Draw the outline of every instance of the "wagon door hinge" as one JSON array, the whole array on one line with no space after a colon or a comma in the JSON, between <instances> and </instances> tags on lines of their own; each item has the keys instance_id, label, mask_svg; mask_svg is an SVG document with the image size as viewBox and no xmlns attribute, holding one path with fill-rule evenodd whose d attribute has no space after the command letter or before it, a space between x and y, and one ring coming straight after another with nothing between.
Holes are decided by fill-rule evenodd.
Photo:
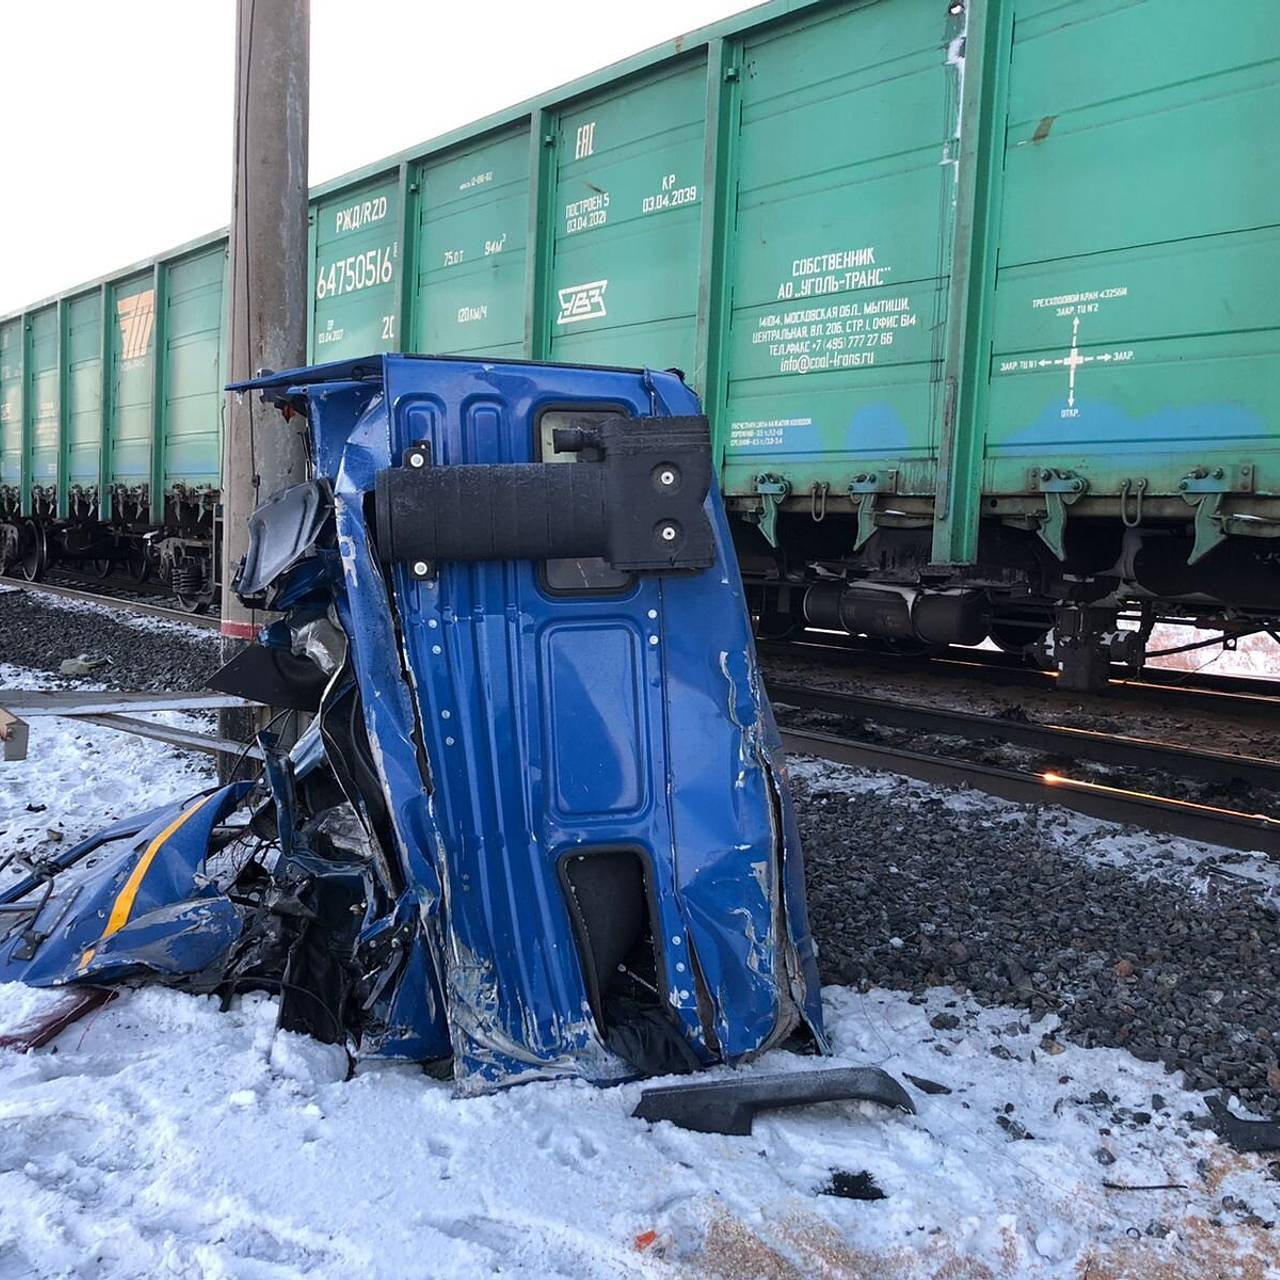
<instances>
[{"instance_id":1,"label":"wagon door hinge","mask_svg":"<svg viewBox=\"0 0 1280 1280\"><path fill-rule=\"evenodd\" d=\"M897 491L898 471L892 469L887 471L860 474L848 483L848 492L857 509L857 530L853 550L859 550L877 529L876 507L879 495L883 493L893 493Z\"/></svg>"},{"instance_id":2,"label":"wagon door hinge","mask_svg":"<svg viewBox=\"0 0 1280 1280\"><path fill-rule=\"evenodd\" d=\"M1058 560L1065 560L1065 529L1068 513L1067 509L1088 491L1088 480L1071 471L1046 468L1040 471L1038 481L1039 490L1045 496L1046 512L1038 531L1039 535Z\"/></svg>"},{"instance_id":3,"label":"wagon door hinge","mask_svg":"<svg viewBox=\"0 0 1280 1280\"><path fill-rule=\"evenodd\" d=\"M760 496L761 506L755 517L762 534L771 547L777 548L776 523L779 508L791 492L791 483L783 477L767 473L756 477L754 488L756 493Z\"/></svg>"}]
</instances>

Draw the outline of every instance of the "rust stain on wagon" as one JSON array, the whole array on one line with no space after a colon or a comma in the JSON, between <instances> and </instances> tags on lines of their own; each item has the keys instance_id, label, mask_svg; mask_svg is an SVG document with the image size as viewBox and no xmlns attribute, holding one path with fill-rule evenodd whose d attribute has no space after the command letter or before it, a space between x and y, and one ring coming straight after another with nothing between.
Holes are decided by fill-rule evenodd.
<instances>
[{"instance_id":1,"label":"rust stain on wagon","mask_svg":"<svg viewBox=\"0 0 1280 1280\"><path fill-rule=\"evenodd\" d=\"M1031 139L1032 144L1037 144L1043 142L1048 136L1056 119L1056 115L1050 115L1042 118L1039 123Z\"/></svg>"}]
</instances>

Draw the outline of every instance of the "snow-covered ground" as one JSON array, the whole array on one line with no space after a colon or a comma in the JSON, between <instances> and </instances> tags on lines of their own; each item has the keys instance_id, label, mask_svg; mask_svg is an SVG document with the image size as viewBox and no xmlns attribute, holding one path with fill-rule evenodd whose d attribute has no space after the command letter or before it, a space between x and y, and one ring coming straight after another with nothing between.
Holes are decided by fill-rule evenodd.
<instances>
[{"instance_id":1,"label":"snow-covered ground","mask_svg":"<svg viewBox=\"0 0 1280 1280\"><path fill-rule=\"evenodd\" d=\"M1151 665L1192 672L1201 670L1216 674L1280 679L1280 644L1264 631L1240 638L1235 649L1225 650L1217 646L1151 659ZM1187 627L1174 627L1161 624L1154 629L1150 641L1150 649L1156 651L1212 639L1218 633Z\"/></svg>"},{"instance_id":2,"label":"snow-covered ground","mask_svg":"<svg viewBox=\"0 0 1280 1280\"><path fill-rule=\"evenodd\" d=\"M273 1002L248 996L225 1014L212 1001L151 988L126 995L43 1051L8 1060L0 1072L0 1276L405 1277L713 1277L1266 1276L1278 1259L1267 1228L1278 1198L1259 1158L1236 1156L1177 1117L1200 1106L1155 1069L1118 1052L1063 1048L1005 1011L981 1011L942 990L915 1005L903 993L825 992L839 1062L876 1062L950 1088L934 1097L914 1089L919 1116L890 1115L864 1104L834 1104L760 1117L750 1138L701 1135L631 1119L641 1085L599 1090L577 1084L534 1084L480 1099L454 1100L448 1086L410 1069L363 1069L348 1083L333 1051L273 1028ZM873 1203L820 1194L834 1172L869 1173L886 1197ZM8 1025L51 997L12 985L0 987L0 1021ZM775 1052L752 1070L796 1069L813 1061Z\"/></svg>"},{"instance_id":3,"label":"snow-covered ground","mask_svg":"<svg viewBox=\"0 0 1280 1280\"><path fill-rule=\"evenodd\" d=\"M15 848L27 852L53 839L72 842L126 815L191 794L216 781L212 756L201 757L189 752L178 753L165 744L63 718L41 716L30 719L27 760L20 763L0 763L0 861ZM42 673L0 662L0 707L4 688L33 690L66 686L66 682ZM145 717L208 733L208 719L179 713L156 713ZM102 686L80 680L75 687L88 691Z\"/></svg>"},{"instance_id":4,"label":"snow-covered ground","mask_svg":"<svg viewBox=\"0 0 1280 1280\"><path fill-rule=\"evenodd\" d=\"M343 1054L274 1028L274 1001L245 995L224 1014L214 1001L153 988L125 994L33 1054L0 1053L0 1280L34 1277L341 1277L623 1280L630 1277L803 1278L1171 1278L1280 1276L1280 1253L1268 1224L1280 1218L1280 1189L1262 1157L1235 1155L1199 1126L1204 1104L1167 1074L1118 1050L1087 1050L1057 1041L1051 1017L1032 1026L1019 1010L985 1009L945 988L922 995L828 987L823 996L839 1064L874 1063L950 1090L931 1093L907 1081L920 1113L912 1118L853 1103L762 1115L749 1138L703 1136L631 1118L642 1085L600 1090L579 1084L534 1084L478 1099L455 1100L448 1086L410 1068L363 1067L347 1081ZM119 815L207 785L208 773L160 745L52 719L33 722L29 760L0 766L0 853L59 822L71 839ZM57 996L0 985L0 1031L18 1024ZM866 1202L822 1193L834 1173L869 1174L886 1198ZM749 1071L813 1067L815 1060L775 1051ZM0 684L36 683L12 668L0 670Z\"/></svg>"}]
</instances>

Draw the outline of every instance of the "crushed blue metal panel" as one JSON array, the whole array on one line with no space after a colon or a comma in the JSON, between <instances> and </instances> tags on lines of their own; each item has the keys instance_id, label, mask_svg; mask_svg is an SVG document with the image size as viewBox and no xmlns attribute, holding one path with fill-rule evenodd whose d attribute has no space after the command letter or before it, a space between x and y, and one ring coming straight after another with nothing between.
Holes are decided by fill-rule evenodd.
<instances>
[{"instance_id":1,"label":"crushed blue metal panel","mask_svg":"<svg viewBox=\"0 0 1280 1280\"><path fill-rule=\"evenodd\" d=\"M241 932L239 915L220 887L216 869L209 861L210 834L250 789L247 784L234 784L117 824L72 847L56 862L42 866L0 894L0 980L19 978L33 985L59 985L70 982L111 982L147 978L187 978L193 986L215 987L221 976L221 964Z\"/></svg>"}]
</instances>

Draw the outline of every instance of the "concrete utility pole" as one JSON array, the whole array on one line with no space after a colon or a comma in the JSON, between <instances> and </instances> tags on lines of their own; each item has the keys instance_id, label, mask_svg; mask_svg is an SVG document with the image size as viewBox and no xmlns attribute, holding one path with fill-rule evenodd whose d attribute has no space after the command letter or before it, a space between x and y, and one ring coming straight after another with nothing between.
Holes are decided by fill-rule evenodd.
<instances>
[{"instance_id":1,"label":"concrete utility pole","mask_svg":"<svg viewBox=\"0 0 1280 1280\"><path fill-rule=\"evenodd\" d=\"M306 364L308 203L309 34L310 0L237 0L237 15L233 198L229 251L230 292L229 381L245 380L264 368L279 370ZM222 655L225 662L252 640L266 616L242 607L229 587L247 545L246 520L260 502L279 490L304 478L304 452L300 431L252 396L228 395L223 452L222 511ZM224 737L247 737L253 730L243 713L223 712L219 721Z\"/></svg>"}]
</instances>

